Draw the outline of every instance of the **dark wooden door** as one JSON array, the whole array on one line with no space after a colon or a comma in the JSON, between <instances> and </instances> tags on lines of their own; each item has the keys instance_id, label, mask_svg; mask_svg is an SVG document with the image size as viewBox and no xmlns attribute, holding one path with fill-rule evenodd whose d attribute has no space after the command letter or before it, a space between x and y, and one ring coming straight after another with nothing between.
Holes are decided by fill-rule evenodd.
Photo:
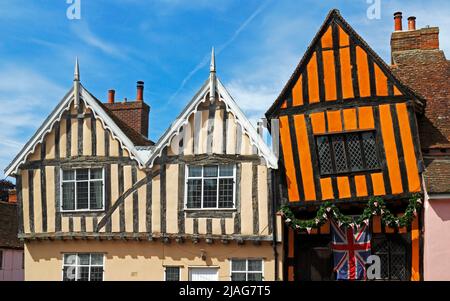
<instances>
[{"instance_id":1,"label":"dark wooden door","mask_svg":"<svg viewBox=\"0 0 450 301\"><path fill-rule=\"evenodd\" d=\"M330 247L331 237L328 235L296 235L296 247L297 252L296 257L295 276L295 280L308 281L313 281L334 280L332 251Z\"/></svg>"}]
</instances>

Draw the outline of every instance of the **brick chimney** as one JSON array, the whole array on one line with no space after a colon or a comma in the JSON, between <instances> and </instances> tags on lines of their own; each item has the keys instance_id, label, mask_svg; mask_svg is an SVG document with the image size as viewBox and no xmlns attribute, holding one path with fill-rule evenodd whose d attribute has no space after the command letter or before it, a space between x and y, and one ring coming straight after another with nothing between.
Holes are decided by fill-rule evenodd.
<instances>
[{"instance_id":1,"label":"brick chimney","mask_svg":"<svg viewBox=\"0 0 450 301\"><path fill-rule=\"evenodd\" d=\"M143 97L144 85L143 81L137 81L136 101L131 101L115 102L115 90L108 90L108 102L104 105L114 113L116 117L120 119L129 126L147 138L148 138L149 116L150 108L144 101Z\"/></svg>"},{"instance_id":2,"label":"brick chimney","mask_svg":"<svg viewBox=\"0 0 450 301\"><path fill-rule=\"evenodd\" d=\"M429 26L420 29L416 29L416 18L412 16L408 18L408 30L402 30L402 16L401 12L396 12L394 15L394 31L391 36L391 53L399 51L416 50L426 50L439 49L439 27L429 27Z\"/></svg>"}]
</instances>

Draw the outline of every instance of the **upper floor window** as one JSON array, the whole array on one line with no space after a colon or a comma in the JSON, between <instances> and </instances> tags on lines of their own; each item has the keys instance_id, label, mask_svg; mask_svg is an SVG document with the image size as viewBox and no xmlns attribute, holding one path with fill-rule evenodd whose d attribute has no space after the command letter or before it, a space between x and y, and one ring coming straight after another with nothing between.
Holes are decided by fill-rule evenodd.
<instances>
[{"instance_id":1,"label":"upper floor window","mask_svg":"<svg viewBox=\"0 0 450 301\"><path fill-rule=\"evenodd\" d=\"M207 209L230 208L234 208L235 184L235 175L236 173L234 165L207 165L203 166L188 166L187 170L186 193L186 208Z\"/></svg>"},{"instance_id":2,"label":"upper floor window","mask_svg":"<svg viewBox=\"0 0 450 301\"><path fill-rule=\"evenodd\" d=\"M84 169L62 170L62 210L65 211L82 210L80 211L89 210L102 210L104 207L104 173L102 168L94 168L90 169Z\"/></svg>"},{"instance_id":3,"label":"upper floor window","mask_svg":"<svg viewBox=\"0 0 450 301\"><path fill-rule=\"evenodd\" d=\"M380 168L376 140L375 131L360 131L347 133L320 135L316 136L316 142L320 168L320 174L324 175L339 174L378 169Z\"/></svg>"},{"instance_id":4,"label":"upper floor window","mask_svg":"<svg viewBox=\"0 0 450 301\"><path fill-rule=\"evenodd\" d=\"M64 254L63 263L63 281L103 281L104 263L104 255L97 253L72 253L70 254Z\"/></svg>"}]
</instances>

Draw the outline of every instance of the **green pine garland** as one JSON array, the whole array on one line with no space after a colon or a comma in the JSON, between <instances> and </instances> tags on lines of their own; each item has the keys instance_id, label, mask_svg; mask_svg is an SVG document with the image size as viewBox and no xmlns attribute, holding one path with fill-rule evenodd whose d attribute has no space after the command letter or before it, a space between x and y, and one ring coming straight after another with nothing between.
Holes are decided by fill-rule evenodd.
<instances>
[{"instance_id":1,"label":"green pine garland","mask_svg":"<svg viewBox=\"0 0 450 301\"><path fill-rule=\"evenodd\" d=\"M414 217L417 216L417 212L421 204L420 194L415 194L409 201L409 203L403 216L399 217L394 216L386 207L384 200L379 197L373 197L368 201L367 205L362 214L356 217L347 216L341 213L338 207L333 202L329 201L323 203L318 210L315 218L308 220L303 220L297 219L287 204L282 206L280 210L282 216L284 216L286 224L292 228L298 230L305 230L309 231L314 228L318 228L325 223L326 223L329 218L333 218L340 226L349 227L358 227L364 224L368 224L371 217L376 215L381 216L382 223L390 227L402 227L409 226Z\"/></svg>"}]
</instances>

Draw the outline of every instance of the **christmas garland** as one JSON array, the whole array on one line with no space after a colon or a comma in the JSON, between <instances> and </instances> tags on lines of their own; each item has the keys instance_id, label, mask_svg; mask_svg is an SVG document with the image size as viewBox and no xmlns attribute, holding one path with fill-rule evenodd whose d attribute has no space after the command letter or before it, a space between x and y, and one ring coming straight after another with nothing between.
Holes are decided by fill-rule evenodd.
<instances>
[{"instance_id":1,"label":"christmas garland","mask_svg":"<svg viewBox=\"0 0 450 301\"><path fill-rule=\"evenodd\" d=\"M357 228L364 224L368 225L369 221L372 216L381 216L382 223L390 227L402 227L409 226L413 218L417 215L417 211L422 203L419 194L415 194L411 198L404 214L400 217L394 216L386 207L386 205L383 199L379 197L373 197L368 201L367 205L362 214L356 217L352 216L347 216L341 213L338 207L330 201L323 203L318 210L315 218L308 220L303 220L297 219L287 204L280 208L281 217L285 217L285 223L292 228L298 230L305 230L309 233L313 228L317 228L326 223L329 218L333 218L337 222L338 226Z\"/></svg>"}]
</instances>

